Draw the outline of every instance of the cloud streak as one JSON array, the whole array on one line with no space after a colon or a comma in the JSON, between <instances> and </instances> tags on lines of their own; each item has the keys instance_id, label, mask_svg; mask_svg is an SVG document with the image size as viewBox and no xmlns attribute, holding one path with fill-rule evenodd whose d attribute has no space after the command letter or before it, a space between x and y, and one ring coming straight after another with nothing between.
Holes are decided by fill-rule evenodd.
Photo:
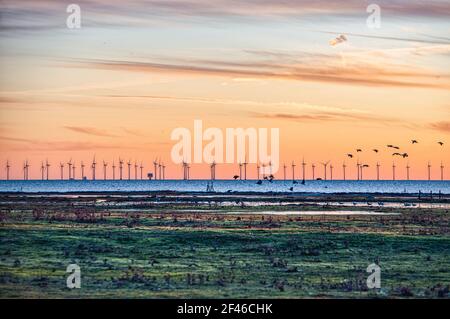
<instances>
[{"instance_id":1,"label":"cloud streak","mask_svg":"<svg viewBox=\"0 0 450 319\"><path fill-rule=\"evenodd\" d=\"M341 56L335 55L319 55L303 61L288 61L284 60L276 61L237 62L217 61L195 61L180 63L170 61L162 62L148 62L128 60L78 59L66 61L65 67L93 68L107 70L153 73L160 73L205 76L236 77L268 78L298 81L306 81L353 85L389 87L405 87L450 89L448 78L427 70L409 68L401 65L370 63L363 60L353 59L343 65Z\"/></svg>"},{"instance_id":2,"label":"cloud streak","mask_svg":"<svg viewBox=\"0 0 450 319\"><path fill-rule=\"evenodd\" d=\"M106 131L91 127L68 126L67 126L65 126L66 129L75 132L90 135L96 136L109 137L118 137L115 135L111 134L107 132Z\"/></svg>"}]
</instances>

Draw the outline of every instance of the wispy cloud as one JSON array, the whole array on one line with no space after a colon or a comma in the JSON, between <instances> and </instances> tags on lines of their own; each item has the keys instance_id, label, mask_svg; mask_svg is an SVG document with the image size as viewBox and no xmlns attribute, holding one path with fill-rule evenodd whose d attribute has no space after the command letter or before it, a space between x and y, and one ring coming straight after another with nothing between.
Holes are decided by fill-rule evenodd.
<instances>
[{"instance_id":1,"label":"wispy cloud","mask_svg":"<svg viewBox=\"0 0 450 319\"><path fill-rule=\"evenodd\" d=\"M430 127L433 129L441 131L445 133L450 133L450 122L448 121L442 121L438 122L435 122L430 124Z\"/></svg>"},{"instance_id":2,"label":"wispy cloud","mask_svg":"<svg viewBox=\"0 0 450 319\"><path fill-rule=\"evenodd\" d=\"M112 134L100 129L91 127L68 126L65 126L66 129L75 132L90 135L96 136L111 137L117 137L117 135Z\"/></svg>"},{"instance_id":3,"label":"wispy cloud","mask_svg":"<svg viewBox=\"0 0 450 319\"><path fill-rule=\"evenodd\" d=\"M341 55L319 55L298 61L265 61L239 62L237 67L235 61L210 61L206 62L193 60L182 64L170 61L162 63L158 62L148 62L127 60L77 59L68 61L65 65L69 67L94 68L110 70L153 73L185 74L207 76L237 77L270 78L299 81L325 82L329 83L374 86L397 87L436 88L450 89L449 80L432 71L400 65L385 63L370 63L363 59L351 59L343 65Z\"/></svg>"}]
</instances>

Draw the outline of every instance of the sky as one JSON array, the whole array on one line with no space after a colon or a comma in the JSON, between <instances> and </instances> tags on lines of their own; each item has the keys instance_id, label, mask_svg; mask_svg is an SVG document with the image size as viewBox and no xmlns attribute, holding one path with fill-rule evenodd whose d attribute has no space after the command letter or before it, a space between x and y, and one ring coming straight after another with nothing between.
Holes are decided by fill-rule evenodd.
<instances>
[{"instance_id":1,"label":"sky","mask_svg":"<svg viewBox=\"0 0 450 319\"><path fill-rule=\"evenodd\" d=\"M11 164L11 178L21 179L23 162L29 160L31 178L39 179L41 162L47 159L51 163L50 178L60 178L59 163L73 160L79 169L81 160L89 164L95 155L97 162L117 163L120 157L126 161L143 163L145 172L152 172L155 157L166 164L166 178L182 178L182 167L172 162L170 153L175 142L170 139L172 130L181 127L193 129L194 120L202 120L204 128L280 128L280 165L301 162L303 158L307 164L307 178L311 177L311 165L330 161L334 167L333 178L342 178L344 160L347 166L347 178L355 178L357 160L370 166L364 172L364 178L376 178L376 162L381 163L381 178L392 179L392 162L397 166L397 179L406 178L406 165L411 166L411 179L427 179L427 163L431 162L432 178L439 179L441 160L445 169L445 180L450 177L450 1L357 1L203 0L140 0L126 1L0 0L0 179L6 178L6 160ZM67 28L67 5L76 3L81 9L81 28ZM366 21L371 14L366 9L372 2L380 7L380 28L371 28ZM217 178L230 178L239 171L237 164L218 165ZM209 178L208 164L193 164L190 175L194 178ZM387 144L399 146L401 153L409 153L407 158L395 156ZM322 177L322 169L316 169L316 177ZM275 177L283 178L282 168ZM102 175L100 166L96 175Z\"/></svg>"}]
</instances>

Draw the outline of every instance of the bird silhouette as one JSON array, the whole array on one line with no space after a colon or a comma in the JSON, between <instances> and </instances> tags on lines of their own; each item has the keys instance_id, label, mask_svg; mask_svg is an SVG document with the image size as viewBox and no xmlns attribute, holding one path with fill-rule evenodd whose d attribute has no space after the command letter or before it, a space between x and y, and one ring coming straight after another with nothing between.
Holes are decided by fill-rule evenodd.
<instances>
[{"instance_id":1,"label":"bird silhouette","mask_svg":"<svg viewBox=\"0 0 450 319\"><path fill-rule=\"evenodd\" d=\"M406 153L404 153L400 155L404 158L408 157L408 154Z\"/></svg>"},{"instance_id":2,"label":"bird silhouette","mask_svg":"<svg viewBox=\"0 0 450 319\"><path fill-rule=\"evenodd\" d=\"M358 149L355 151L359 152L362 152L362 149Z\"/></svg>"},{"instance_id":3,"label":"bird silhouette","mask_svg":"<svg viewBox=\"0 0 450 319\"><path fill-rule=\"evenodd\" d=\"M376 153L378 153L378 149L374 149L372 150Z\"/></svg>"},{"instance_id":4,"label":"bird silhouette","mask_svg":"<svg viewBox=\"0 0 450 319\"><path fill-rule=\"evenodd\" d=\"M238 175L234 175L233 178L235 180L236 180L240 177Z\"/></svg>"},{"instance_id":5,"label":"bird silhouette","mask_svg":"<svg viewBox=\"0 0 450 319\"><path fill-rule=\"evenodd\" d=\"M396 152L391 155L393 156L397 156L395 155L401 156L401 154L397 152Z\"/></svg>"},{"instance_id":6,"label":"bird silhouette","mask_svg":"<svg viewBox=\"0 0 450 319\"><path fill-rule=\"evenodd\" d=\"M394 146L390 144L386 146L389 148L392 148Z\"/></svg>"},{"instance_id":7,"label":"bird silhouette","mask_svg":"<svg viewBox=\"0 0 450 319\"><path fill-rule=\"evenodd\" d=\"M412 145L413 144L417 144L419 142L416 140L411 140Z\"/></svg>"},{"instance_id":8,"label":"bird silhouette","mask_svg":"<svg viewBox=\"0 0 450 319\"><path fill-rule=\"evenodd\" d=\"M442 146L445 144L442 142L438 142L439 145Z\"/></svg>"},{"instance_id":9,"label":"bird silhouette","mask_svg":"<svg viewBox=\"0 0 450 319\"><path fill-rule=\"evenodd\" d=\"M397 146L393 146L391 147L398 150L400 148Z\"/></svg>"},{"instance_id":10,"label":"bird silhouette","mask_svg":"<svg viewBox=\"0 0 450 319\"><path fill-rule=\"evenodd\" d=\"M350 158L353 158L353 155L352 154L348 154L346 155Z\"/></svg>"}]
</instances>

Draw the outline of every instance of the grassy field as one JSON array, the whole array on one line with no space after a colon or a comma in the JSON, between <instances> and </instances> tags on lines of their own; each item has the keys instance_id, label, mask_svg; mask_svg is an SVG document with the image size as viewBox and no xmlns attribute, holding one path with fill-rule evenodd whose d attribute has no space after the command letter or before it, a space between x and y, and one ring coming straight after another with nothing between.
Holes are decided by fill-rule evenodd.
<instances>
[{"instance_id":1,"label":"grassy field","mask_svg":"<svg viewBox=\"0 0 450 319\"><path fill-rule=\"evenodd\" d=\"M92 208L75 209L69 205L63 209L16 209L2 205L0 232L0 297L10 298L248 298L343 297L358 298L375 297L379 298L416 297L448 298L450 279L450 244L448 212L443 210L402 210L399 215L373 216L271 216L255 213L246 215L227 213L220 208L215 212L194 212L148 213ZM368 290L366 284L366 268L372 262L381 266L381 290ZM81 267L81 289L67 289L66 284L66 267L74 262ZM274 206L269 209L286 209Z\"/></svg>"}]
</instances>

